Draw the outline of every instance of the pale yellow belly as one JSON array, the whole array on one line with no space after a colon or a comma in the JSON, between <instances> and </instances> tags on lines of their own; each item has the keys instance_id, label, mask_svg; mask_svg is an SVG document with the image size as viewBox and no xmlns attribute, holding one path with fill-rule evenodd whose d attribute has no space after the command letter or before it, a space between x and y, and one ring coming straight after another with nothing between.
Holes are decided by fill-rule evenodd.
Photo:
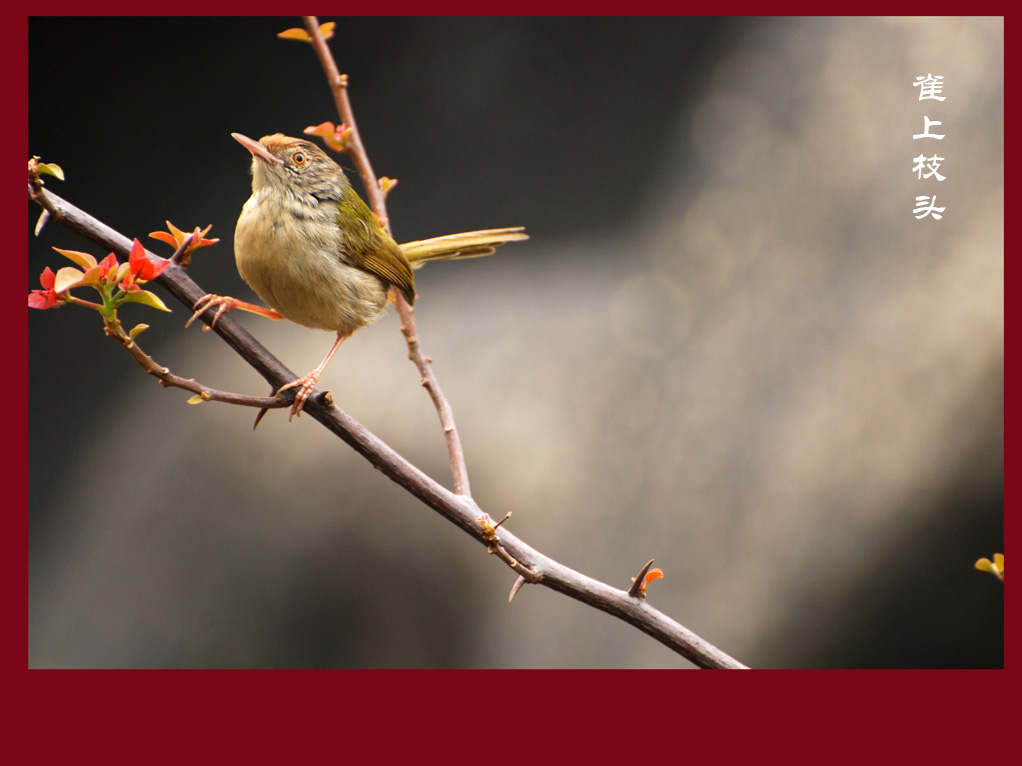
<instances>
[{"instance_id":1,"label":"pale yellow belly","mask_svg":"<svg viewBox=\"0 0 1022 766\"><path fill-rule=\"evenodd\" d=\"M289 320L307 327L349 333L377 319L387 303L386 286L377 277L343 262L337 252L336 236L329 228L306 221L300 247L296 236L286 237L275 227L264 225L265 216L258 216L247 203L235 232L235 255L239 273L265 303Z\"/></svg>"}]
</instances>

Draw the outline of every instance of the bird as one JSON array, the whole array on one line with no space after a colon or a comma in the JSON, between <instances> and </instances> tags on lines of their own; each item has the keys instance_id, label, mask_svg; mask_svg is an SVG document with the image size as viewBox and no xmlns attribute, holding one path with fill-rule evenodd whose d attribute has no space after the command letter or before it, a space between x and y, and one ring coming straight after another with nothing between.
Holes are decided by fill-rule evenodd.
<instances>
[{"instance_id":1,"label":"bird","mask_svg":"<svg viewBox=\"0 0 1022 766\"><path fill-rule=\"evenodd\" d=\"M395 290L412 306L416 297L413 269L428 261L490 255L501 244L529 239L522 226L459 233L398 245L352 186L342 168L317 145L305 139L273 134L256 141L238 133L230 134L251 153L252 194L243 207L235 229L234 249L238 273L268 307L217 294L206 294L193 305L194 312L186 326L209 309L216 309L207 330L225 313L236 308L277 320L285 319L309 328L336 332L336 339L322 362L311 372L280 387L275 394L297 388L288 421L299 415L325 369L343 342L359 329L379 319ZM256 419L257 426L265 410Z\"/></svg>"}]
</instances>

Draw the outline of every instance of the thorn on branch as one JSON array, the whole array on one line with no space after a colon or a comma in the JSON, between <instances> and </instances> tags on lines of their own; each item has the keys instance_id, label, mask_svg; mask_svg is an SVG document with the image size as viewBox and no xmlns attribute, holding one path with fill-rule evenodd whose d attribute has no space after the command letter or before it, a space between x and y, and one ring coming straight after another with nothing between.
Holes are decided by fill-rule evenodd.
<instances>
[{"instance_id":1,"label":"thorn on branch","mask_svg":"<svg viewBox=\"0 0 1022 766\"><path fill-rule=\"evenodd\" d=\"M256 430L260 422L267 412L268 412L269 408L262 408L257 414L253 426L253 430Z\"/></svg>"},{"instance_id":2,"label":"thorn on branch","mask_svg":"<svg viewBox=\"0 0 1022 766\"><path fill-rule=\"evenodd\" d=\"M513 513L509 512L497 524L493 524L488 514L484 513L476 519L482 528L482 537L487 543L487 549L488 553L497 555L514 570L520 573L520 577L529 582L536 583L542 579L542 574L522 565L501 545L497 530L502 524L508 520ZM512 593L511 598L518 589L514 588Z\"/></svg>"},{"instance_id":3,"label":"thorn on branch","mask_svg":"<svg viewBox=\"0 0 1022 766\"><path fill-rule=\"evenodd\" d=\"M38 237L48 221L50 220L51 216L48 210L44 209L40 215L33 233Z\"/></svg>"},{"instance_id":4,"label":"thorn on branch","mask_svg":"<svg viewBox=\"0 0 1022 766\"><path fill-rule=\"evenodd\" d=\"M632 578L633 583L627 594L633 598L646 599L646 589L650 583L663 577L664 573L658 568L649 569L655 560L651 559L640 571L637 577Z\"/></svg>"},{"instance_id":5,"label":"thorn on branch","mask_svg":"<svg viewBox=\"0 0 1022 766\"><path fill-rule=\"evenodd\" d=\"M150 237L175 247L175 251L169 260L173 264L186 269L189 265L193 252L199 248L213 245L219 242L219 238L206 239L205 235L212 229L212 223L201 230L197 225L193 232L186 234L183 230L179 229L169 221L166 221L167 231L157 231L149 233Z\"/></svg>"},{"instance_id":6,"label":"thorn on branch","mask_svg":"<svg viewBox=\"0 0 1022 766\"><path fill-rule=\"evenodd\" d=\"M520 575L517 579L512 587L508 598L508 602L511 603L511 602L517 593L526 582L525 577Z\"/></svg>"},{"instance_id":7,"label":"thorn on branch","mask_svg":"<svg viewBox=\"0 0 1022 766\"><path fill-rule=\"evenodd\" d=\"M188 249L193 241L194 234L189 234L185 239L178 247L170 259L173 265L187 268L190 263L191 254Z\"/></svg>"}]
</instances>

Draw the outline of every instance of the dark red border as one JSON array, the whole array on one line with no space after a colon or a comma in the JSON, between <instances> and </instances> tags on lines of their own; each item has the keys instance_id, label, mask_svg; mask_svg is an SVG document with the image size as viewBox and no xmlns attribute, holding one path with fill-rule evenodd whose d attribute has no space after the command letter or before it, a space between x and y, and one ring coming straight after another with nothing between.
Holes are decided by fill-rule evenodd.
<instances>
[{"instance_id":1,"label":"dark red border","mask_svg":"<svg viewBox=\"0 0 1022 766\"><path fill-rule=\"evenodd\" d=\"M1006 712L1013 671L755 671L750 673L534 671L491 672L105 671L27 671L27 598L25 444L29 426L24 409L9 405L4 418L4 479L9 491L6 572L13 624L6 626L7 694L12 709L6 729L17 750L51 761L67 754L151 760L276 759L284 757L295 763L312 754L342 761L367 756L382 762L396 758L574 760L596 754L601 762L645 761L659 757L678 763L732 762L741 757L781 756L796 763L808 758L855 763L996 761L1003 759L1010 728ZM624 7L617 3L517 3L483 7L466 3L422 4L390 3L366 12L459 14L473 12L555 13L680 12L690 9L658 3ZM10 18L4 49L11 120L28 140L26 122L13 118L27 101L27 18ZM7 358L26 359L27 318L21 281L6 302ZM17 399L19 375L7 375L8 403ZM766 13L766 9L726 6L702 11ZM1006 279L1015 282L1014 256L1006 254ZM10 182L6 211L21 209ZM1017 109L1007 98L1005 120L1010 128ZM1009 52L1006 82L1011 86L1014 60ZM804 5L785 8L784 13L814 12ZM1009 609L1007 635L1014 635L1015 622ZM1015 153L1005 151L1009 179ZM112 9L137 13L136 6Z\"/></svg>"}]
</instances>

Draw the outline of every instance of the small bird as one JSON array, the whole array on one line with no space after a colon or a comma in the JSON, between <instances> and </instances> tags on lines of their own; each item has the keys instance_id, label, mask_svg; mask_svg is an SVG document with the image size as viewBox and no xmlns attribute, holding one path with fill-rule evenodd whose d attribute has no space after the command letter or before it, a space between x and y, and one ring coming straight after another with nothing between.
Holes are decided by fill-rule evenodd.
<instances>
[{"instance_id":1,"label":"small bird","mask_svg":"<svg viewBox=\"0 0 1022 766\"><path fill-rule=\"evenodd\" d=\"M276 133L256 141L235 132L231 135L252 153L252 195L244 205L235 230L235 258L239 273L270 309L230 297L208 294L198 300L188 324L209 308L217 308L210 327L227 311L237 308L274 319L286 319L310 328L334 331L338 336L321 364L310 373L287 384L276 392L298 387L289 420L300 413L325 368L341 344L358 329L378 319L386 305L389 290L396 288L411 305L416 298L413 269L426 261L489 255L503 243L528 239L522 226L456 234L398 245L353 188L341 167L316 145L306 140Z\"/></svg>"}]
</instances>

